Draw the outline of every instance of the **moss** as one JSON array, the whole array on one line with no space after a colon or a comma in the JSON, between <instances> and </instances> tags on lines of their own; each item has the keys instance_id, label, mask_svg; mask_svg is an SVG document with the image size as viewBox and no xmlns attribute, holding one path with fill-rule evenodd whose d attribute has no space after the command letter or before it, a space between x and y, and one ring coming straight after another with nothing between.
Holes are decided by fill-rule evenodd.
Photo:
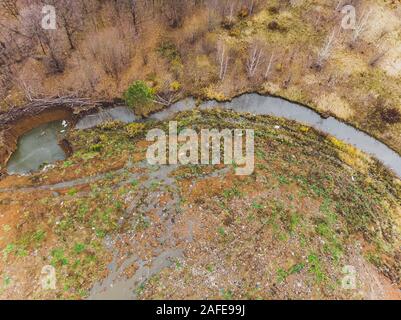
<instances>
[{"instance_id":1,"label":"moss","mask_svg":"<svg viewBox=\"0 0 401 320\"><path fill-rule=\"evenodd\" d=\"M116 120L114 121L108 121L100 125L100 128L104 130L115 130L119 128L123 125L121 121Z\"/></svg>"},{"instance_id":2,"label":"moss","mask_svg":"<svg viewBox=\"0 0 401 320\"><path fill-rule=\"evenodd\" d=\"M170 85L170 89L173 91L179 91L181 89L182 85L181 83L177 81L173 81Z\"/></svg>"},{"instance_id":3,"label":"moss","mask_svg":"<svg viewBox=\"0 0 401 320\"><path fill-rule=\"evenodd\" d=\"M127 125L125 128L127 132L130 137L134 137L138 135L143 132L146 125L141 123L134 123Z\"/></svg>"}]
</instances>

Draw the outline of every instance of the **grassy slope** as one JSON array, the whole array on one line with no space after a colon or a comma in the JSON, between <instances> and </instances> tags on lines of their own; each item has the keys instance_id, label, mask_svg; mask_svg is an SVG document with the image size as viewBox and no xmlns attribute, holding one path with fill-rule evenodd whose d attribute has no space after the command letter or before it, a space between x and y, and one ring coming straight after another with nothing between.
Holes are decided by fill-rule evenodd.
<instances>
[{"instance_id":1,"label":"grassy slope","mask_svg":"<svg viewBox=\"0 0 401 320\"><path fill-rule=\"evenodd\" d=\"M151 265L157 254L172 247L181 248L185 255L173 261L171 266L134 287L138 298L367 298L374 291L379 298L383 281L371 263L396 284L400 282L399 249L400 234L399 223L401 186L399 181L371 159L350 147L301 125L269 117L240 116L234 113L213 111L205 112L195 111L178 115L179 126L197 128L253 127L256 132L256 169L253 175L241 178L234 175L231 167L227 172L220 166L180 166L169 175L173 179L166 184L157 174L158 168L141 165L147 145L142 139L144 132L154 126L167 128L168 123L125 126L115 124L92 130L73 132L70 137L75 149L74 156L47 172L17 179L10 177L0 181L0 188L53 184L101 171L107 173L96 181L54 191L40 190L27 192L15 190L0 193L0 248L2 255L0 266L1 298L85 298L93 284L107 275L107 264L113 260L119 265L127 256L136 255ZM42 292L37 283L42 265L54 264L58 278L58 290ZM358 273L358 291L347 291L340 288L343 265L354 265ZM133 276L140 266L136 262L122 272L127 277ZM133 165L120 170L130 158ZM158 215L158 207L163 209L164 215Z\"/></svg>"}]
</instances>

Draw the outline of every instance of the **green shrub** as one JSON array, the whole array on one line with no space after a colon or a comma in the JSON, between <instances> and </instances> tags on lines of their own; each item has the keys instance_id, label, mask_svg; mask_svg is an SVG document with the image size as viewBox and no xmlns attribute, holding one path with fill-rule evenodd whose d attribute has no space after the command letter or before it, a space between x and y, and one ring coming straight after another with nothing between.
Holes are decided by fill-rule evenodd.
<instances>
[{"instance_id":1,"label":"green shrub","mask_svg":"<svg viewBox=\"0 0 401 320\"><path fill-rule=\"evenodd\" d=\"M99 152L103 149L103 145L101 144L94 144L90 146L90 151L95 152Z\"/></svg>"},{"instance_id":2,"label":"green shrub","mask_svg":"<svg viewBox=\"0 0 401 320\"><path fill-rule=\"evenodd\" d=\"M116 130L123 126L124 125L121 121L117 120L111 120L113 121L108 121L104 123L102 123L99 127L103 130Z\"/></svg>"},{"instance_id":3,"label":"green shrub","mask_svg":"<svg viewBox=\"0 0 401 320\"><path fill-rule=\"evenodd\" d=\"M142 132L145 127L145 124L141 123L133 123L126 126L126 130L129 136L131 137L135 137Z\"/></svg>"},{"instance_id":4,"label":"green shrub","mask_svg":"<svg viewBox=\"0 0 401 320\"><path fill-rule=\"evenodd\" d=\"M154 90L148 86L145 82L141 81L136 81L128 88L123 97L128 106L132 108L142 107L148 105L152 103L154 99Z\"/></svg>"}]
</instances>

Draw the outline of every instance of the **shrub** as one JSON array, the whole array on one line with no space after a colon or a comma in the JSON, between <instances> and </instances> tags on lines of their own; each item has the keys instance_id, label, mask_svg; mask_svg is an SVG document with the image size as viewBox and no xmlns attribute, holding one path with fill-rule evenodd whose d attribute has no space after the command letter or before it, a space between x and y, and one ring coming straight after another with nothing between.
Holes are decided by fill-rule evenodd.
<instances>
[{"instance_id":1,"label":"shrub","mask_svg":"<svg viewBox=\"0 0 401 320\"><path fill-rule=\"evenodd\" d=\"M145 82L141 81L136 81L128 88L123 97L128 106L132 108L142 107L151 104L154 100L154 90L148 86Z\"/></svg>"},{"instance_id":2,"label":"shrub","mask_svg":"<svg viewBox=\"0 0 401 320\"><path fill-rule=\"evenodd\" d=\"M383 110L382 109L381 116L382 120L387 123L391 124L395 124L401 121L401 116L400 111L396 108L387 108Z\"/></svg>"},{"instance_id":3,"label":"shrub","mask_svg":"<svg viewBox=\"0 0 401 320\"><path fill-rule=\"evenodd\" d=\"M103 149L103 145L101 144L94 144L90 146L90 151L95 152L99 152Z\"/></svg>"},{"instance_id":4,"label":"shrub","mask_svg":"<svg viewBox=\"0 0 401 320\"><path fill-rule=\"evenodd\" d=\"M276 21L272 20L274 21L269 22L267 26L267 27L270 31L274 31L285 32L288 30L284 27L280 26L280 24Z\"/></svg>"},{"instance_id":5,"label":"shrub","mask_svg":"<svg viewBox=\"0 0 401 320\"><path fill-rule=\"evenodd\" d=\"M246 6L242 6L239 12L238 13L238 17L241 19L245 18L249 16L249 10Z\"/></svg>"},{"instance_id":6,"label":"shrub","mask_svg":"<svg viewBox=\"0 0 401 320\"><path fill-rule=\"evenodd\" d=\"M121 121L115 120L111 120L113 121L108 121L104 123L99 126L102 130L114 130L118 129L123 126L123 123Z\"/></svg>"},{"instance_id":7,"label":"shrub","mask_svg":"<svg viewBox=\"0 0 401 320\"><path fill-rule=\"evenodd\" d=\"M141 133L145 127L145 124L141 123L133 123L126 126L126 130L128 134L130 137L134 137Z\"/></svg>"},{"instance_id":8,"label":"shrub","mask_svg":"<svg viewBox=\"0 0 401 320\"><path fill-rule=\"evenodd\" d=\"M175 81L171 83L170 88L173 91L179 91L181 88L181 83L177 81Z\"/></svg>"},{"instance_id":9,"label":"shrub","mask_svg":"<svg viewBox=\"0 0 401 320\"><path fill-rule=\"evenodd\" d=\"M117 29L113 28L105 30L94 35L89 42L89 49L93 56L100 64L106 74L116 79L118 79L126 68L130 63L130 60L134 52L130 43Z\"/></svg>"}]
</instances>

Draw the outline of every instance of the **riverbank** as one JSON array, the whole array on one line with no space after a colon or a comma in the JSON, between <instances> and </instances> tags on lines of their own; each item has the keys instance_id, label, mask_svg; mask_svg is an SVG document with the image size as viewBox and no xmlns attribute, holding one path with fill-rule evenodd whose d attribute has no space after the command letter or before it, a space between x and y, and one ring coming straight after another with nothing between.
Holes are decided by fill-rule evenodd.
<instances>
[{"instance_id":1,"label":"riverbank","mask_svg":"<svg viewBox=\"0 0 401 320\"><path fill-rule=\"evenodd\" d=\"M1 298L75 298L118 297L144 299L169 298L266 298L379 299L396 297L397 289L390 283L399 284L400 270L398 255L400 227L401 187L382 166L369 157L314 130L294 122L272 117L247 115L221 110L193 110L175 116L180 127L207 128L253 127L255 131L255 173L248 177L235 176L232 166L207 166L149 167L144 159L148 143L143 140L147 131L154 127L168 129L168 122L146 123L134 131L123 125L70 132L69 140L75 152L67 161L57 163L54 167L27 177L8 177L0 181L0 224L7 227L0 230L0 246L3 256L0 266L1 276L8 281L0 289ZM37 284L43 264L55 265L58 281L56 291L42 291ZM342 290L341 284L343 265L354 265L358 275L357 290Z\"/></svg>"},{"instance_id":2,"label":"riverbank","mask_svg":"<svg viewBox=\"0 0 401 320\"><path fill-rule=\"evenodd\" d=\"M192 96L202 99L228 100L247 92L275 95L311 107L321 114L333 116L373 136L401 154L401 96L399 52L401 8L382 1L368 1L356 5L359 12L372 11L372 21L386 21L386 24L379 23L369 24L356 43L350 47L351 30L338 30L337 37L329 56L320 68L313 67L320 51L333 31L340 28L342 16L337 4L316 1L312 3L302 1L296 4L279 1L261 2L252 13L244 14L241 8L233 8L238 11L230 25L224 24L226 16L218 17L218 11L210 12L211 8L197 7L190 11L180 27L166 27L162 19L155 18L141 26L142 30L135 39L136 55L125 61L126 65L116 75L112 76L100 70L105 66L91 56L86 44L93 43L84 37L66 59L67 69L62 73L50 74L44 72L40 62L34 59L29 59L18 66L25 70L33 70L22 77L29 87L39 87L41 94L51 96L64 95L68 92L85 92L94 99L120 97L134 80L143 80L158 94L167 99L173 96L182 98ZM116 26L110 19L111 8L105 4L96 14L104 24L97 27L95 33L114 34ZM250 55L254 49L261 51L263 57L252 77L247 70ZM219 49L223 46L229 61L225 75L220 78ZM120 38L115 36L116 48L132 45L132 36ZM161 105L155 105L148 108L140 108L137 113L145 115L159 109ZM10 99L23 94L15 87L9 95ZM81 64L94 66L88 75ZM26 77L35 73L42 82ZM270 69L266 76L267 67L271 57L273 57ZM98 55L102 56L103 51L96 47ZM75 63L85 56L85 62ZM85 31L85 36L94 34Z\"/></svg>"},{"instance_id":3,"label":"riverbank","mask_svg":"<svg viewBox=\"0 0 401 320\"><path fill-rule=\"evenodd\" d=\"M85 113L80 110L76 111L74 115L74 124L70 128L81 129L86 129L105 124L110 121L119 121L126 123L148 120L166 120L181 111L190 110L197 108L223 108L258 115L271 115L288 119L310 126L325 133L333 136L340 140L352 145L362 151L374 156L401 178L401 156L384 144L370 136L364 132L354 128L350 125L335 118L326 113L322 114L316 113L313 108L275 96L265 96L258 93L248 93L228 99L220 101L214 100L202 101L198 99L190 98L183 99L157 112L151 113L144 118L135 114L130 108L122 106L115 106L111 103L102 103L103 107L100 109L93 106L85 109ZM42 120L47 119L47 113L43 112ZM51 112L47 108L46 112ZM28 116L25 120L30 120ZM73 151L69 149L69 154ZM56 110L61 107L57 106ZM37 116L40 117L41 113Z\"/></svg>"},{"instance_id":4,"label":"riverbank","mask_svg":"<svg viewBox=\"0 0 401 320\"><path fill-rule=\"evenodd\" d=\"M0 113L0 169L4 169L5 165L13 153L16 149L19 137L33 129L49 122L65 120L71 122L71 126L75 124L77 120L86 115L97 112L101 109L105 108L109 108L122 102L118 100L110 101L93 101L86 99L55 98L46 100L34 102L20 108L16 108L9 111Z\"/></svg>"}]
</instances>

